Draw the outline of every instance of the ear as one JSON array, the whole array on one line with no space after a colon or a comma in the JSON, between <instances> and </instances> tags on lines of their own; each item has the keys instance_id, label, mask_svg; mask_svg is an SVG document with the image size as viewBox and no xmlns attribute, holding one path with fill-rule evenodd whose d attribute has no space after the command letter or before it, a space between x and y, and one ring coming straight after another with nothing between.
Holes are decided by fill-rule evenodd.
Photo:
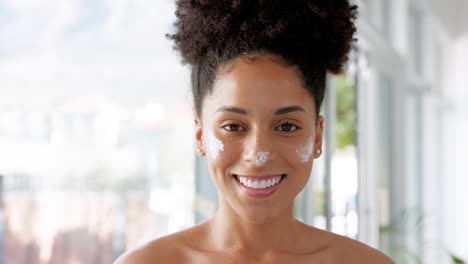
<instances>
[{"instance_id":1,"label":"ear","mask_svg":"<svg viewBox=\"0 0 468 264\"><path fill-rule=\"evenodd\" d=\"M202 128L202 124L201 120L197 117L194 119L195 125L195 135L196 141L201 143L203 131Z\"/></svg>"},{"instance_id":2,"label":"ear","mask_svg":"<svg viewBox=\"0 0 468 264\"><path fill-rule=\"evenodd\" d=\"M316 134L315 133L314 152L314 157L315 159L321 156L322 152L323 136L323 129L324 117L320 115L317 119L315 128ZM320 152L317 152L317 150L320 150Z\"/></svg>"},{"instance_id":3,"label":"ear","mask_svg":"<svg viewBox=\"0 0 468 264\"><path fill-rule=\"evenodd\" d=\"M201 120L197 117L194 119L195 125L195 133L197 153L201 156L204 156L205 154L205 150L204 152L202 137L203 133L202 124Z\"/></svg>"}]
</instances>

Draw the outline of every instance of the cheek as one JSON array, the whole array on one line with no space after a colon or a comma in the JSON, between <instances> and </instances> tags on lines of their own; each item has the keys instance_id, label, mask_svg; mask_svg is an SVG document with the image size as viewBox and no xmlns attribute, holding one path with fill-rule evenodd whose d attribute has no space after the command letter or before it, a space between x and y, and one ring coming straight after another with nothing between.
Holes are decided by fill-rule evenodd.
<instances>
[{"instance_id":1,"label":"cheek","mask_svg":"<svg viewBox=\"0 0 468 264\"><path fill-rule=\"evenodd\" d=\"M240 144L236 144L230 141L231 140L222 139L218 137L212 133L208 133L204 141L206 148L207 158L210 164L217 168L223 168L227 166L236 160L239 156L241 151Z\"/></svg>"},{"instance_id":2,"label":"cheek","mask_svg":"<svg viewBox=\"0 0 468 264\"><path fill-rule=\"evenodd\" d=\"M220 152L218 160L223 164L228 165L237 162L241 159L241 157L243 150L242 144L238 142L233 141L229 140L222 140L223 143L225 148L225 151Z\"/></svg>"},{"instance_id":3,"label":"cheek","mask_svg":"<svg viewBox=\"0 0 468 264\"><path fill-rule=\"evenodd\" d=\"M305 144L296 149L296 154L298 158L301 163L308 163L313 153L314 142L313 141L313 137L310 137Z\"/></svg>"},{"instance_id":4,"label":"cheek","mask_svg":"<svg viewBox=\"0 0 468 264\"><path fill-rule=\"evenodd\" d=\"M207 154L210 155L211 159L216 160L221 155L219 154L224 152L224 143L219 139L212 133L208 133L206 140L207 150Z\"/></svg>"},{"instance_id":5,"label":"cheek","mask_svg":"<svg viewBox=\"0 0 468 264\"><path fill-rule=\"evenodd\" d=\"M306 141L291 143L284 143L278 146L277 150L279 154L291 164L304 164L309 162L312 156L313 152L313 137L311 137Z\"/></svg>"}]
</instances>

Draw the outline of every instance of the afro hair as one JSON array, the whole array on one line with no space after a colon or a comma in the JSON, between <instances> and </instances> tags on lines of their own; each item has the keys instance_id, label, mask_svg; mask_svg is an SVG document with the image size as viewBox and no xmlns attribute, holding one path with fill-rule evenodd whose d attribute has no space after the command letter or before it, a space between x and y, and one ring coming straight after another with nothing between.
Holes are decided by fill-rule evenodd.
<instances>
[{"instance_id":1,"label":"afro hair","mask_svg":"<svg viewBox=\"0 0 468 264\"><path fill-rule=\"evenodd\" d=\"M313 97L318 111L324 96L326 73L340 73L348 59L348 54L354 40L353 36L356 30L354 23L357 15L357 6L346 0L204 0L176 0L176 34L166 36L175 41L175 49L181 54L183 63L189 63L192 67L192 89L197 113L200 114L203 97L212 90L212 86L219 66L240 55L253 52L264 52L276 55L290 64L298 66L303 76L305 83L305 87Z\"/></svg>"}]
</instances>

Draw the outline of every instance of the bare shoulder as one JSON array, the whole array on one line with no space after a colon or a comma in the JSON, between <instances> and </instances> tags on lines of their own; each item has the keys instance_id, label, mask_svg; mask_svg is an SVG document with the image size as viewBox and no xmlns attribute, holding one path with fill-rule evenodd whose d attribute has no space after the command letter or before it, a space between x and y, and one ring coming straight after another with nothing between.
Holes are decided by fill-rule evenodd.
<instances>
[{"instance_id":1,"label":"bare shoulder","mask_svg":"<svg viewBox=\"0 0 468 264\"><path fill-rule=\"evenodd\" d=\"M335 259L334 263L361 264L396 264L392 260L380 251L365 244L356 240L346 237L334 234L333 233L335 242L333 248L335 253L333 259Z\"/></svg>"},{"instance_id":2,"label":"bare shoulder","mask_svg":"<svg viewBox=\"0 0 468 264\"><path fill-rule=\"evenodd\" d=\"M337 264L396 264L390 258L378 250L356 240L340 235L307 225L302 224L304 228L303 234L308 237L305 241L307 245L318 245L319 251L313 249L316 255L321 254L324 259L322 262Z\"/></svg>"},{"instance_id":3,"label":"bare shoulder","mask_svg":"<svg viewBox=\"0 0 468 264\"><path fill-rule=\"evenodd\" d=\"M113 264L144 264L149 263L153 264L162 263L183 263L187 262L189 253L184 239L190 232L190 230L186 230L153 240L137 248L131 250L123 254Z\"/></svg>"},{"instance_id":4,"label":"bare shoulder","mask_svg":"<svg viewBox=\"0 0 468 264\"><path fill-rule=\"evenodd\" d=\"M113 264L135 264L158 263L172 263L180 261L174 258L181 258L181 251L174 238L170 236L156 239L145 244L137 248L131 250L125 253L118 258Z\"/></svg>"}]
</instances>

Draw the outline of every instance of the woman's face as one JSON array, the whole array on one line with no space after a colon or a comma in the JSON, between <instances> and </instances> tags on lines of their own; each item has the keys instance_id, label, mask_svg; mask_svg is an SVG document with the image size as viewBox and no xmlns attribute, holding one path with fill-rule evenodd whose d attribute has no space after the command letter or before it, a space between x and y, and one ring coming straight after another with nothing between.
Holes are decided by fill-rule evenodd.
<instances>
[{"instance_id":1,"label":"woman's face","mask_svg":"<svg viewBox=\"0 0 468 264\"><path fill-rule=\"evenodd\" d=\"M320 156L322 140L323 121L322 117L317 118L313 99L304 88L302 79L294 67L287 67L273 60L274 57L266 55L257 55L252 63L247 63L241 58L234 60L227 72L218 74L213 90L204 100L200 119L196 119L196 138L203 150L202 155L206 154L210 173L219 193L220 203L231 207L238 215L253 222L262 222L292 208L295 196L303 189L309 178L314 158Z\"/></svg>"}]
</instances>

